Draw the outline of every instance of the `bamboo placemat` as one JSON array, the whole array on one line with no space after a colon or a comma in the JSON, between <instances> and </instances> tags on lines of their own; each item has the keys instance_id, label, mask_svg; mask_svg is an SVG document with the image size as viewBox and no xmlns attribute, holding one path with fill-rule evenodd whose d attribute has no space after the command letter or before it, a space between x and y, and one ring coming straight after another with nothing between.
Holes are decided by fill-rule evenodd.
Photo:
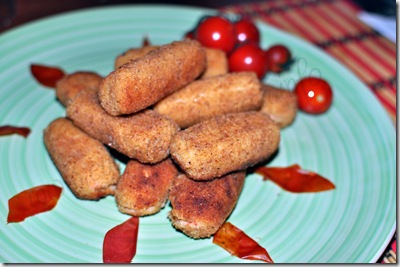
<instances>
[{"instance_id":1,"label":"bamboo placemat","mask_svg":"<svg viewBox=\"0 0 400 267\"><path fill-rule=\"evenodd\" d=\"M344 0L269 0L225 7L221 10L234 12L243 16L258 19L278 28L307 40L321 48L341 62L357 75L373 92L386 109L394 124L396 124L396 45L357 18L360 8L352 2Z\"/></svg>"},{"instance_id":2,"label":"bamboo placemat","mask_svg":"<svg viewBox=\"0 0 400 267\"><path fill-rule=\"evenodd\" d=\"M357 14L362 9L353 2L346 0L266 0L261 2L251 2L244 4L232 5L221 8L221 11L231 11L246 17L263 21L268 24L302 38L321 48L349 68L376 96L388 113L396 127L396 45L357 18ZM396 234L378 261L382 263L396 263Z\"/></svg>"}]
</instances>

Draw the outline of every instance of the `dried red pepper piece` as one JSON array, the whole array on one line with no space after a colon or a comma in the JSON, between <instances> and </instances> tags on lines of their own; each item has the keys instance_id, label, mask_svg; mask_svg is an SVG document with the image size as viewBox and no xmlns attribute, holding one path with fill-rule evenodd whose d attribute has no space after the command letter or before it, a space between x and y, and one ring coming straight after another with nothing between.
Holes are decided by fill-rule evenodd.
<instances>
[{"instance_id":1,"label":"dried red pepper piece","mask_svg":"<svg viewBox=\"0 0 400 267\"><path fill-rule=\"evenodd\" d=\"M104 238L103 245L103 263L130 263L135 255L136 254L137 240L139 224L139 217L132 217L123 223L116 226L107 232Z\"/></svg>"},{"instance_id":2,"label":"dried red pepper piece","mask_svg":"<svg viewBox=\"0 0 400 267\"><path fill-rule=\"evenodd\" d=\"M260 167L255 170L255 172L263 176L263 180L271 180L282 188L288 191L296 193L318 192L335 189L335 185L329 180L314 172L301 169L301 168L297 163L288 167Z\"/></svg>"},{"instance_id":3,"label":"dried red pepper piece","mask_svg":"<svg viewBox=\"0 0 400 267\"><path fill-rule=\"evenodd\" d=\"M143 37L142 46L143 47L152 45L150 43L150 41L147 35L146 35Z\"/></svg>"},{"instance_id":4,"label":"dried red pepper piece","mask_svg":"<svg viewBox=\"0 0 400 267\"><path fill-rule=\"evenodd\" d=\"M31 64L30 68L32 74L39 83L43 85L51 88L55 88L56 86L57 81L64 77L65 76L65 72L61 69L57 67L52 66L48 66L35 64Z\"/></svg>"},{"instance_id":5,"label":"dried red pepper piece","mask_svg":"<svg viewBox=\"0 0 400 267\"><path fill-rule=\"evenodd\" d=\"M62 188L57 186L48 184L34 187L23 191L10 198L8 202L9 210L7 221L7 223L14 223L24 221L28 217L44 212L52 210L56 205L62 192Z\"/></svg>"},{"instance_id":6,"label":"dried red pepper piece","mask_svg":"<svg viewBox=\"0 0 400 267\"><path fill-rule=\"evenodd\" d=\"M0 136L4 136L8 135L17 134L22 136L26 138L30 133L31 132L30 128L26 127L22 127L7 125L2 125L4 126L0 126Z\"/></svg>"},{"instance_id":7,"label":"dried red pepper piece","mask_svg":"<svg viewBox=\"0 0 400 267\"><path fill-rule=\"evenodd\" d=\"M214 234L212 242L220 246L226 250L232 255L236 256L242 259L253 260L260 260L269 263L274 263L268 253L266 249L262 247L255 241L247 235L241 230L229 222L225 222L219 230Z\"/></svg>"}]
</instances>

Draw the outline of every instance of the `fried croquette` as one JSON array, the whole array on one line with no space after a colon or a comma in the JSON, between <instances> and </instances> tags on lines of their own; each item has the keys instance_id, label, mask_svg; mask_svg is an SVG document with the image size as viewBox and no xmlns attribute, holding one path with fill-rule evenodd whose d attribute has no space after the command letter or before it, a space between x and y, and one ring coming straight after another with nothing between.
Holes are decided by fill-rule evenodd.
<instances>
[{"instance_id":1,"label":"fried croquette","mask_svg":"<svg viewBox=\"0 0 400 267\"><path fill-rule=\"evenodd\" d=\"M200 78L207 78L225 74L227 74L229 70L228 59L226 54L223 50L219 49L211 48L205 48L206 55L207 59L207 66L205 70L202 74Z\"/></svg>"},{"instance_id":2,"label":"fried croquette","mask_svg":"<svg viewBox=\"0 0 400 267\"><path fill-rule=\"evenodd\" d=\"M57 82L56 87L56 96L63 106L67 106L71 99L76 96L76 94L83 90L87 88L91 88L98 89L103 77L96 73L87 71L78 71L67 75Z\"/></svg>"},{"instance_id":3,"label":"fried croquette","mask_svg":"<svg viewBox=\"0 0 400 267\"><path fill-rule=\"evenodd\" d=\"M69 120L65 118L58 118L51 122L44 131L44 143L51 158L66 183L77 198L91 200L96 200L105 196L114 194L116 184L120 176L119 169L117 165L103 144L88 135L78 128Z\"/></svg>"},{"instance_id":4,"label":"fried croquette","mask_svg":"<svg viewBox=\"0 0 400 267\"><path fill-rule=\"evenodd\" d=\"M143 56L152 51L158 48L159 48L159 46L149 45L148 46L144 46L136 48L133 48L126 51L115 59L114 68L117 69L123 65L133 60Z\"/></svg>"},{"instance_id":5,"label":"fried croquette","mask_svg":"<svg viewBox=\"0 0 400 267\"><path fill-rule=\"evenodd\" d=\"M202 121L219 115L236 112L241 112L260 109L262 102L262 93L260 89L260 82L254 72L236 72L209 78L200 79L190 83L181 89L160 101L154 106L154 110L173 119L181 128L185 128Z\"/></svg>"},{"instance_id":6,"label":"fried croquette","mask_svg":"<svg viewBox=\"0 0 400 267\"><path fill-rule=\"evenodd\" d=\"M115 193L116 202L119 210L123 213L135 216L144 216L154 214L160 211L165 206L171 186L178 173L178 171L171 159L167 157L167 159L154 165L141 163L135 160L128 161L125 169L117 185Z\"/></svg>"},{"instance_id":7,"label":"fried croquette","mask_svg":"<svg viewBox=\"0 0 400 267\"><path fill-rule=\"evenodd\" d=\"M228 63L228 59L225 52L219 49L204 47L206 55L206 68L202 74L201 74L200 78L206 78L221 75L228 73L229 69ZM155 45L149 45L145 46L136 48L132 48L126 51L115 59L114 68L117 69L123 65L131 61L143 56L152 51L160 47Z\"/></svg>"},{"instance_id":8,"label":"fried croquette","mask_svg":"<svg viewBox=\"0 0 400 267\"><path fill-rule=\"evenodd\" d=\"M295 119L297 112L297 98L296 94L292 91L287 90L270 85L266 84L262 84L261 89L263 93L263 103L260 111L265 113L269 115L277 124L281 129L291 124Z\"/></svg>"},{"instance_id":9,"label":"fried croquette","mask_svg":"<svg viewBox=\"0 0 400 267\"><path fill-rule=\"evenodd\" d=\"M136 159L143 163L156 163L166 158L169 154L169 146L173 136L179 129L178 125L170 119L152 110L148 109L142 111L131 115L123 116L111 116L100 106L96 90L85 90L78 94L70 103L67 108L67 117L71 119L77 126L96 139L132 159Z\"/></svg>"},{"instance_id":10,"label":"fried croquette","mask_svg":"<svg viewBox=\"0 0 400 267\"><path fill-rule=\"evenodd\" d=\"M222 225L233 211L242 190L245 179L245 172L237 172L209 181L196 181L183 174L178 175L171 189L169 199L172 205L172 209L169 214L169 218L175 228L180 230L185 234L195 239L211 237Z\"/></svg>"},{"instance_id":11,"label":"fried croquette","mask_svg":"<svg viewBox=\"0 0 400 267\"><path fill-rule=\"evenodd\" d=\"M189 177L195 180L210 180L224 175L233 171L243 170L269 158L277 150L280 140L280 131L278 127L269 116L258 111L248 111L250 112L232 113L219 116L206 120L180 131L174 135L170 148L171 157Z\"/></svg>"},{"instance_id":12,"label":"fried croquette","mask_svg":"<svg viewBox=\"0 0 400 267\"><path fill-rule=\"evenodd\" d=\"M200 43L194 40L185 39L184 41L176 41L162 46L122 66L105 77L100 85L99 92L100 105L110 114L114 116L125 114L131 114L142 110L152 105L161 99L174 92L195 79L205 70L206 64L206 55L204 50Z\"/></svg>"}]
</instances>

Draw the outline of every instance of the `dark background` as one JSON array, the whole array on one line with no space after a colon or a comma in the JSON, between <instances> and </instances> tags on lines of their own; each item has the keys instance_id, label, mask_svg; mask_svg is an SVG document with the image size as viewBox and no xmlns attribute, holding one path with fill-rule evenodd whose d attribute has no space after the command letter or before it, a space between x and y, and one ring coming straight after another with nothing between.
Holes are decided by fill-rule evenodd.
<instances>
[{"instance_id":1,"label":"dark background","mask_svg":"<svg viewBox=\"0 0 400 267\"><path fill-rule=\"evenodd\" d=\"M153 1L137 0L66 0L62 1L58 0L0 0L0 32L33 20L43 17L68 11L97 6L103 6L121 4L144 4L169 4L188 5L202 7L214 8L214 9L228 5L241 4L252 2L257 2L268 1L270 0L171 0L157 0ZM395 0L353 0L367 11L377 13L388 16L396 16L396 4Z\"/></svg>"}]
</instances>

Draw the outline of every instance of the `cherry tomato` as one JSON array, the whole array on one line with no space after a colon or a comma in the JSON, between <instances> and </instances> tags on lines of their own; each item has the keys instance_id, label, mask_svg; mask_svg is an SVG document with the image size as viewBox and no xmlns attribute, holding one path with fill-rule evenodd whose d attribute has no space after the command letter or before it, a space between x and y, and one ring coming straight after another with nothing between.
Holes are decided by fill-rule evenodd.
<instances>
[{"instance_id":1,"label":"cherry tomato","mask_svg":"<svg viewBox=\"0 0 400 267\"><path fill-rule=\"evenodd\" d=\"M229 69L231 72L244 71L254 71L257 75L260 80L265 74L266 72L264 57L264 52L259 46L252 43L248 43L238 47L228 56Z\"/></svg>"},{"instance_id":2,"label":"cherry tomato","mask_svg":"<svg viewBox=\"0 0 400 267\"><path fill-rule=\"evenodd\" d=\"M319 114L324 112L329 109L332 103L333 97L333 93L330 85L324 80L320 78L312 77L307 77L300 80L296 85L294 91L297 96L299 109L312 114Z\"/></svg>"},{"instance_id":3,"label":"cherry tomato","mask_svg":"<svg viewBox=\"0 0 400 267\"><path fill-rule=\"evenodd\" d=\"M234 26L237 40L235 40L239 43L246 43L250 42L258 45L260 41L260 34L258 29L254 23L251 20L247 19L240 19L240 20L234 23Z\"/></svg>"},{"instance_id":4,"label":"cherry tomato","mask_svg":"<svg viewBox=\"0 0 400 267\"><path fill-rule=\"evenodd\" d=\"M211 16L203 19L196 28L195 37L200 43L206 47L220 49L228 53L233 49L236 43L236 39L234 27L230 21L224 17L220 16Z\"/></svg>"},{"instance_id":5,"label":"cherry tomato","mask_svg":"<svg viewBox=\"0 0 400 267\"><path fill-rule=\"evenodd\" d=\"M191 30L189 31L184 34L184 38L192 39L196 39L194 37L194 30Z\"/></svg>"},{"instance_id":6,"label":"cherry tomato","mask_svg":"<svg viewBox=\"0 0 400 267\"><path fill-rule=\"evenodd\" d=\"M283 45L277 44L279 45L274 45L269 48L265 51L265 57L267 70L275 73L279 73L287 69L291 63L292 62L292 58L290 50L285 46Z\"/></svg>"}]
</instances>

